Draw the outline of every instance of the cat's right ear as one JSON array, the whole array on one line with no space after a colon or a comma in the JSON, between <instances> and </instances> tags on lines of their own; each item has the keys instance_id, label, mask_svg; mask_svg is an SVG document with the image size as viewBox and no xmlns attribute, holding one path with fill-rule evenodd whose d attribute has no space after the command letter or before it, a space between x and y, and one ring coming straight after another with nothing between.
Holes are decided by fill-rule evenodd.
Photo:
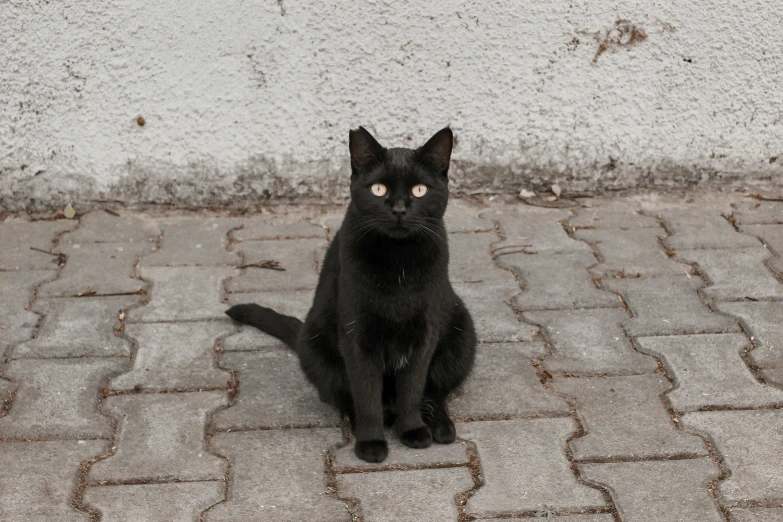
<instances>
[{"instance_id":1,"label":"cat's right ear","mask_svg":"<svg viewBox=\"0 0 783 522\"><path fill-rule=\"evenodd\" d=\"M362 172L375 165L382 162L385 156L385 150L365 128L360 127L356 130L350 130L349 135L349 145L351 160L352 175L357 175Z\"/></svg>"}]
</instances>

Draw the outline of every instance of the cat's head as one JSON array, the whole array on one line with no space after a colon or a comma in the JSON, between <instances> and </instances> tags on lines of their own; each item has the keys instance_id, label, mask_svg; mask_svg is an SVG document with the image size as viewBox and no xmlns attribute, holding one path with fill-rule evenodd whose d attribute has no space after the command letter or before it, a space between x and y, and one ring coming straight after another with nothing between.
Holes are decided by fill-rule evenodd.
<instances>
[{"instance_id":1,"label":"cat's head","mask_svg":"<svg viewBox=\"0 0 783 522\"><path fill-rule=\"evenodd\" d=\"M416 234L422 235L444 216L448 200L448 172L453 143L453 132L447 127L438 132L418 149L400 148L385 149L365 128L359 126L359 130L350 130L349 139L351 162L351 194L353 205L362 217L378 231L392 237L405 237Z\"/></svg>"}]
</instances>

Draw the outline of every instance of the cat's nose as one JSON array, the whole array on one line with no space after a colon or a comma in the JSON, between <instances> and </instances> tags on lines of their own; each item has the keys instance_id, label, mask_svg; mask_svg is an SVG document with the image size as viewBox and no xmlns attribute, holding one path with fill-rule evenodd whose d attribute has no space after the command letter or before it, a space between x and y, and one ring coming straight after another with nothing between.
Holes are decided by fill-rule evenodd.
<instances>
[{"instance_id":1,"label":"cat's nose","mask_svg":"<svg viewBox=\"0 0 783 522\"><path fill-rule=\"evenodd\" d=\"M392 212L397 218L399 221L405 215L407 211L406 206L404 201L399 200L394 203L392 207Z\"/></svg>"}]
</instances>

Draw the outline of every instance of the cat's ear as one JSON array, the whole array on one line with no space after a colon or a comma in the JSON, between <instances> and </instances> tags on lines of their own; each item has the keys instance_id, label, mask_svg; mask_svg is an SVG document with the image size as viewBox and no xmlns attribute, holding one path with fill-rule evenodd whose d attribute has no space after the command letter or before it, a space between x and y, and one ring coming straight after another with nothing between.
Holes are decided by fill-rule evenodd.
<instances>
[{"instance_id":1,"label":"cat's ear","mask_svg":"<svg viewBox=\"0 0 783 522\"><path fill-rule=\"evenodd\" d=\"M357 130L350 130L349 135L349 147L351 159L351 164L352 174L356 175L374 165L382 162L385 156L385 150L365 128L360 126Z\"/></svg>"},{"instance_id":2,"label":"cat's ear","mask_svg":"<svg viewBox=\"0 0 783 522\"><path fill-rule=\"evenodd\" d=\"M453 134L450 128L446 127L438 132L415 152L419 160L440 174L446 175L448 171L451 154L453 146Z\"/></svg>"}]
</instances>

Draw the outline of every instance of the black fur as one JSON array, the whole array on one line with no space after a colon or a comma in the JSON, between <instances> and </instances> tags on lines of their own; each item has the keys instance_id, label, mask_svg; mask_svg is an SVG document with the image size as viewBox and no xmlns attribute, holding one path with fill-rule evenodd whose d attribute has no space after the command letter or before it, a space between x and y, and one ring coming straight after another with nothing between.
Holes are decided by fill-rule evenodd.
<instances>
[{"instance_id":1,"label":"black fur","mask_svg":"<svg viewBox=\"0 0 783 522\"><path fill-rule=\"evenodd\" d=\"M343 224L327 250L312 307L304 323L255 304L236 305L226 312L231 317L277 337L296 350L304 373L317 389L322 400L333 405L350 418L357 456L369 462L381 462L389 454L382 427L394 425L403 444L422 449L433 442L452 443L457 435L447 412L447 398L469 375L475 357L476 338L470 314L448 280L448 246L443 217L448 199L448 169L454 137L448 128L441 130L419 149L385 149L362 127L350 133L351 167L351 199ZM414 197L410 191L419 183L429 187L424 197ZM387 193L380 198L370 190L374 183L386 185Z\"/></svg>"}]
</instances>

